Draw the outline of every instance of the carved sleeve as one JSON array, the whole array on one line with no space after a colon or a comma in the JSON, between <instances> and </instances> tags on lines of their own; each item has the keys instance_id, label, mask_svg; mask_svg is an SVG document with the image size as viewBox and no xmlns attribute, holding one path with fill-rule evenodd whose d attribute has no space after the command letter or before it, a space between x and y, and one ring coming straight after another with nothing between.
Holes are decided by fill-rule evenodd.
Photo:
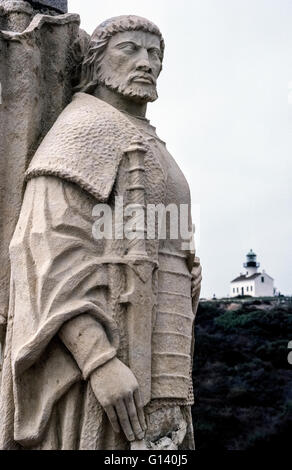
<instances>
[{"instance_id":1,"label":"carved sleeve","mask_svg":"<svg viewBox=\"0 0 292 470\"><path fill-rule=\"evenodd\" d=\"M59 335L61 339L73 356L82 372L84 380L88 379L91 373L97 368L116 356L116 350L111 345L104 329L90 314L83 314L67 322L60 330Z\"/></svg>"},{"instance_id":2,"label":"carved sleeve","mask_svg":"<svg viewBox=\"0 0 292 470\"><path fill-rule=\"evenodd\" d=\"M19 219L10 247L11 273L10 308L13 327L9 344L9 362L12 372L14 409L14 439L23 445L32 446L45 431L54 405L74 384L87 377L91 370L114 356L119 346L119 330L110 307L107 266L103 264L104 242L94 240L92 233L92 210L98 201L74 184L52 176L33 177L27 184ZM35 406L31 406L32 396Z\"/></svg>"},{"instance_id":3,"label":"carved sleeve","mask_svg":"<svg viewBox=\"0 0 292 470\"><path fill-rule=\"evenodd\" d=\"M104 247L104 240L94 240L92 233L93 220L91 212L98 201L76 185L52 176L35 177L28 182L20 217L10 248L12 271L15 288L15 308L14 331L16 369L25 368L31 363L31 357L40 357L50 340L63 341L70 353L75 365L86 379L91 371L114 356L119 342L119 332L108 303L108 276L107 267L102 263Z\"/></svg>"}]
</instances>

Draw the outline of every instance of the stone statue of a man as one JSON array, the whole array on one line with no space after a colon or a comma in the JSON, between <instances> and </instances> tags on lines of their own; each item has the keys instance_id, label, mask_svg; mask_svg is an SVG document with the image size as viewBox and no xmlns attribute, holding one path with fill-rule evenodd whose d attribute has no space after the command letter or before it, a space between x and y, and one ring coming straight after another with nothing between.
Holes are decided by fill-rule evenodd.
<instances>
[{"instance_id":1,"label":"stone statue of a man","mask_svg":"<svg viewBox=\"0 0 292 470\"><path fill-rule=\"evenodd\" d=\"M146 223L132 232L132 237L125 237L127 224L119 215L122 210L163 206L176 208L178 215L182 207L188 207L187 224L191 227L189 187L181 171L146 117L147 103L157 99L156 83L162 68L164 41L158 28L148 20L134 16L122 16L105 21L93 33L83 64L80 86L72 101L61 114L39 147L26 174L27 183L20 216L10 247L11 273L10 304L1 390L0 429L0 449L76 449L105 450L138 448L151 449L194 449L190 407L193 403L192 381L193 331L201 280L200 267L187 239L179 234L173 238L168 222L164 238L154 228L155 236L145 238ZM96 237L96 219L100 207L111 209L113 236Z\"/></svg>"}]
</instances>

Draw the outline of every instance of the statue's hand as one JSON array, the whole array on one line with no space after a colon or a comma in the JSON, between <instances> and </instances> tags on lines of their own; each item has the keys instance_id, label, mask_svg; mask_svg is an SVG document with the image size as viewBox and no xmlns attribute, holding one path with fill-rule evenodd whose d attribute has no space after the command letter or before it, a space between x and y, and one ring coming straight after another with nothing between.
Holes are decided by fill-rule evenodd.
<instances>
[{"instance_id":1,"label":"statue's hand","mask_svg":"<svg viewBox=\"0 0 292 470\"><path fill-rule=\"evenodd\" d=\"M192 272L192 296L193 298L197 296L199 294L201 285L202 277L202 268L200 264L200 260L199 258L195 258L194 265Z\"/></svg>"},{"instance_id":2,"label":"statue's hand","mask_svg":"<svg viewBox=\"0 0 292 470\"><path fill-rule=\"evenodd\" d=\"M118 359L114 358L94 371L91 375L90 380L93 390L97 399L107 414L113 428L116 433L120 432L120 425L129 441L142 440L145 434L146 426L142 402L136 378L129 368Z\"/></svg>"}]
</instances>

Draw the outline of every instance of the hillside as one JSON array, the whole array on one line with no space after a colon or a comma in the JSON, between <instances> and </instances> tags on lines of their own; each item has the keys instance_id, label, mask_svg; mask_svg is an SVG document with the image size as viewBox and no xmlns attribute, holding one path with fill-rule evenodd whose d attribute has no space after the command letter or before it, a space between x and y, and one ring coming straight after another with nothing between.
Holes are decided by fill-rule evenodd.
<instances>
[{"instance_id":1,"label":"hillside","mask_svg":"<svg viewBox=\"0 0 292 470\"><path fill-rule=\"evenodd\" d=\"M288 448L291 440L291 435L288 443L288 426L292 424L291 418L292 404L292 366L288 364L288 342L292 340L292 299L281 301L258 299L201 302L196 319L196 347L193 373L196 401L193 411L194 424L197 450L278 450Z\"/></svg>"}]
</instances>

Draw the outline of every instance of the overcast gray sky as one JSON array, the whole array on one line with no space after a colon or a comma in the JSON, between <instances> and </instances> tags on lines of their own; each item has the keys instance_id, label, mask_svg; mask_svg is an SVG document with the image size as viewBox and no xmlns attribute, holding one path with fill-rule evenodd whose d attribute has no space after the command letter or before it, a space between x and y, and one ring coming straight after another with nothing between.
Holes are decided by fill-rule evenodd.
<instances>
[{"instance_id":1,"label":"overcast gray sky","mask_svg":"<svg viewBox=\"0 0 292 470\"><path fill-rule=\"evenodd\" d=\"M229 291L229 282L240 273L247 252L253 247L263 268L275 279L276 286L285 294L292 294L292 222L291 213L292 203L291 164L292 146L292 0L129 0L108 0L104 2L87 0L69 0L69 11L81 14L83 28L90 34L103 19L122 14L137 14L153 20L161 29L166 41L164 68L159 83L159 100L149 106L149 118L184 172L190 184L193 204L200 207L200 237L198 249L204 272L202 297L225 296ZM194 219L198 219L198 209L193 212ZM289 81L291 89L288 105L288 85Z\"/></svg>"}]
</instances>

